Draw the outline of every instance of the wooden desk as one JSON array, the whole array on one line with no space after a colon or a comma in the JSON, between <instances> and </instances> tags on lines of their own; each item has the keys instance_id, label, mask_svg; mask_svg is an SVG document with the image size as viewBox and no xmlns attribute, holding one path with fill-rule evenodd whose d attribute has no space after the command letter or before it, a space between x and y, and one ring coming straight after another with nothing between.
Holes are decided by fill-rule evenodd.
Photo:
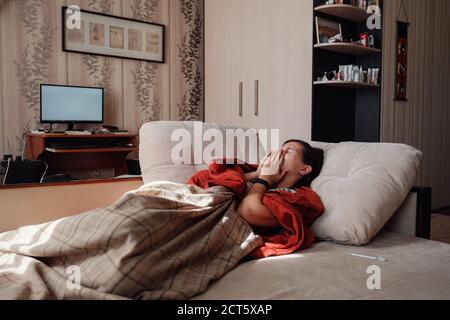
<instances>
[{"instance_id":1,"label":"wooden desk","mask_svg":"<svg viewBox=\"0 0 450 320\"><path fill-rule=\"evenodd\" d=\"M116 176L128 173L125 160L129 153L137 150L137 135L129 134L94 134L90 135L56 134L36 134L30 133L26 135L26 146L25 155L28 160L40 160L45 161L49 166L50 173L62 173L73 170L82 171L88 171L113 168ZM124 145L119 147L104 147L84 149L75 149L51 148L51 144L58 144L75 145L85 143L109 143L113 144L118 143Z\"/></svg>"}]
</instances>

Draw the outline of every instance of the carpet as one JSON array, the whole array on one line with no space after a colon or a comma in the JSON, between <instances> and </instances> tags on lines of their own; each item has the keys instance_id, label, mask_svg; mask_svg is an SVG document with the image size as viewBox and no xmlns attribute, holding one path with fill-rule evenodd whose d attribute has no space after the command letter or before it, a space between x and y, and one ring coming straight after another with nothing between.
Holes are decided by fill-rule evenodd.
<instances>
[{"instance_id":1,"label":"carpet","mask_svg":"<svg viewBox=\"0 0 450 320\"><path fill-rule=\"evenodd\" d=\"M450 244L450 215L436 214L432 214L431 219L431 240L436 241L442 242Z\"/></svg>"}]
</instances>

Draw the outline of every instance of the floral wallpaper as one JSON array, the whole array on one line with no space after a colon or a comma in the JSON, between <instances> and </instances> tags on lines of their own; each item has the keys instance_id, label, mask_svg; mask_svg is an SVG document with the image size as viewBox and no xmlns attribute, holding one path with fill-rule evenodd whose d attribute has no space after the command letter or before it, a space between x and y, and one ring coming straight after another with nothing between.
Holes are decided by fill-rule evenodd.
<instances>
[{"instance_id":1,"label":"floral wallpaper","mask_svg":"<svg viewBox=\"0 0 450 320\"><path fill-rule=\"evenodd\" d=\"M178 45L178 56L181 62L181 72L187 85L186 89L181 100L178 104L180 120L188 121L197 120L201 115L201 102L203 94L203 70L202 61L200 55L202 49L203 35L203 17L197 2L188 0L180 0L181 4L181 13L185 23L189 28L182 37Z\"/></svg>"},{"instance_id":2,"label":"floral wallpaper","mask_svg":"<svg viewBox=\"0 0 450 320\"><path fill-rule=\"evenodd\" d=\"M131 72L133 76L133 84L135 88L135 97L138 109L144 116L140 123L140 126L147 122L160 120L162 116L161 111L164 106L161 101L160 93L158 90L158 85L161 81L161 69L159 64L152 63L143 61L139 61ZM150 0L146 1L140 0L135 0L131 7L132 11L132 18L139 20L149 22L155 21L156 16L160 6L160 0Z\"/></svg>"},{"instance_id":3,"label":"floral wallpaper","mask_svg":"<svg viewBox=\"0 0 450 320\"><path fill-rule=\"evenodd\" d=\"M55 33L55 27L53 22L46 13L42 1L36 0L29 1L19 1L18 4L22 14L18 17L23 26L23 30L27 41L23 48L13 60L16 69L15 75L19 84L18 88L18 92L24 99L25 108L23 126L23 133L40 126L40 83L45 82L49 80L49 67L53 56L53 52ZM24 139L22 133L15 137L15 148L9 152L21 153Z\"/></svg>"},{"instance_id":4,"label":"floral wallpaper","mask_svg":"<svg viewBox=\"0 0 450 320\"><path fill-rule=\"evenodd\" d=\"M161 120L203 120L203 0L19 0L2 0L0 8L0 48L8 48L1 51L0 87L2 95L0 102L0 155L8 153L20 155L24 147L24 132L47 126L40 123L39 88L41 83L98 86L105 88L105 124L112 124L136 134L145 122ZM150 22L160 23L166 25L166 63L162 64L93 55L63 52L62 48L61 31L61 6L76 4L83 9Z\"/></svg>"}]
</instances>

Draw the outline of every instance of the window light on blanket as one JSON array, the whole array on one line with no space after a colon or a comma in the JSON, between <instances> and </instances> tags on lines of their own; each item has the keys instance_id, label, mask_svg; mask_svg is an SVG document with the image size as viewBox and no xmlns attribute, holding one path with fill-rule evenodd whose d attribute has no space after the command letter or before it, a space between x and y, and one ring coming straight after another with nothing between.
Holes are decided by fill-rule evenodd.
<instances>
[{"instance_id":1,"label":"window light on blanket","mask_svg":"<svg viewBox=\"0 0 450 320\"><path fill-rule=\"evenodd\" d=\"M108 207L61 219L57 222L27 227L27 234L35 240L48 236L46 242L38 246L28 243L16 244L21 229L0 234L0 257L9 257L14 260L14 265L0 264L0 299L188 299L206 290L211 281L218 279L233 268L264 241L239 217L233 208L234 201L231 193L222 186L206 190L193 186L167 182L153 182L125 194L115 203ZM72 290L66 286L72 275L66 272L73 266L79 266L80 283L79 289ZM27 266L23 273L17 273L17 266Z\"/></svg>"}]
</instances>

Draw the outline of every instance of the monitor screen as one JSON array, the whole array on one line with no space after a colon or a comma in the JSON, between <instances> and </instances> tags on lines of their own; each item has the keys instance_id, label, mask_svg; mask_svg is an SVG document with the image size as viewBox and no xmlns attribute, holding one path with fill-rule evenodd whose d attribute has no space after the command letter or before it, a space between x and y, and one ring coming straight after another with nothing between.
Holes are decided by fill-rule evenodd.
<instances>
[{"instance_id":1,"label":"monitor screen","mask_svg":"<svg viewBox=\"0 0 450 320\"><path fill-rule=\"evenodd\" d=\"M41 123L65 123L69 122L86 123L103 123L103 88L93 88L50 85L41 85Z\"/></svg>"}]
</instances>

